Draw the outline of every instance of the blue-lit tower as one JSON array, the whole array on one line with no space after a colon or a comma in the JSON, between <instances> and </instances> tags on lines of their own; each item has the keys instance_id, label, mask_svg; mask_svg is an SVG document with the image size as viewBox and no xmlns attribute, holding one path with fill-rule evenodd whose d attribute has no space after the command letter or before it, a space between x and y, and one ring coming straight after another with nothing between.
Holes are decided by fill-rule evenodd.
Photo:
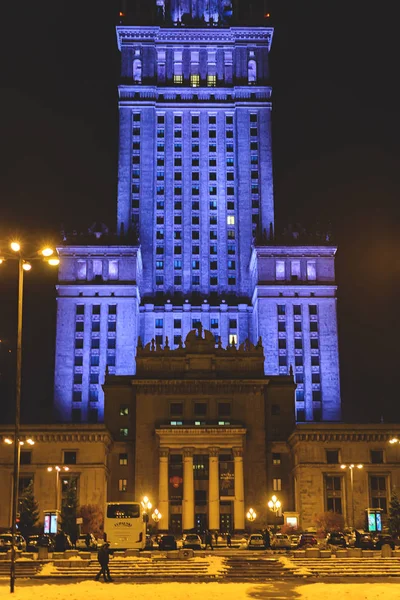
<instances>
[{"instance_id":1,"label":"blue-lit tower","mask_svg":"<svg viewBox=\"0 0 400 600\"><path fill-rule=\"evenodd\" d=\"M60 247L61 262L58 303L55 391L55 405L59 420L102 420L103 410L102 382L106 368L117 374L135 374L135 348L139 335L144 345L152 340L175 348L200 321L223 346L263 338L266 375L288 374L292 368L297 382L296 409L297 420L340 420L340 399L334 265L335 248L319 241L310 245L295 245L295 238L280 246L274 232L274 212L271 135L271 91L268 60L273 28L241 21L231 0L155 0L147 24L117 26L117 39L121 57L121 82L119 88L120 139L118 172L117 237L115 241L98 232L89 245L66 244Z\"/></svg>"}]
</instances>

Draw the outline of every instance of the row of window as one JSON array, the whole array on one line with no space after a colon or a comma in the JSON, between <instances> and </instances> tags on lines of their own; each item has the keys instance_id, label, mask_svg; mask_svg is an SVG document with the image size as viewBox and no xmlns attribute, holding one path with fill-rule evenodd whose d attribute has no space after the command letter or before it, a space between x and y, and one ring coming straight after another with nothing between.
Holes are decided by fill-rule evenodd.
<instances>
[{"instance_id":1,"label":"row of window","mask_svg":"<svg viewBox=\"0 0 400 600\"><path fill-rule=\"evenodd\" d=\"M324 480L325 504L326 510L342 514L344 504L343 500L344 480L343 476L326 474ZM382 509L383 513L387 513L387 477L383 475L376 475L368 474L369 506L373 508L378 508Z\"/></svg>"},{"instance_id":2,"label":"row of window","mask_svg":"<svg viewBox=\"0 0 400 600\"><path fill-rule=\"evenodd\" d=\"M290 267L285 260L277 260L275 264L275 272L276 280L286 280L289 275L292 281L301 280L301 261L296 259L290 261ZM316 260L306 260L306 272L307 280L312 281L316 280Z\"/></svg>"},{"instance_id":3,"label":"row of window","mask_svg":"<svg viewBox=\"0 0 400 600\"><path fill-rule=\"evenodd\" d=\"M325 449L326 462L329 464L341 464L341 454L339 449ZM385 453L383 449L371 449L369 452L370 463L375 464L383 464L385 461Z\"/></svg>"},{"instance_id":4,"label":"row of window","mask_svg":"<svg viewBox=\"0 0 400 600\"><path fill-rule=\"evenodd\" d=\"M231 256L236 253L236 248L234 244L231 243L227 245L227 254ZM193 245L191 249L192 255L200 255L200 245ZM213 244L214 245L210 245L209 250L210 255L217 255L218 246ZM162 256L164 253L164 246L158 245L156 247L156 256ZM174 259L174 269L182 269L182 263L181 259ZM177 253L180 254L180 252Z\"/></svg>"},{"instance_id":5,"label":"row of window","mask_svg":"<svg viewBox=\"0 0 400 600\"><path fill-rule=\"evenodd\" d=\"M155 329L162 329L164 326L164 318L155 318ZM214 329L219 327L219 318L210 318L210 328ZM191 325L192 329L198 328L201 323L201 318L192 318ZM237 319L233 318L229 318L229 329L237 329ZM173 322L174 329L181 329L182 325L182 319L176 318Z\"/></svg>"},{"instance_id":6,"label":"row of window","mask_svg":"<svg viewBox=\"0 0 400 600\"><path fill-rule=\"evenodd\" d=\"M77 465L77 451L65 450L62 453L62 465ZM20 465L27 465L32 464L32 450L22 450L20 456Z\"/></svg>"},{"instance_id":7,"label":"row of window","mask_svg":"<svg viewBox=\"0 0 400 600\"><path fill-rule=\"evenodd\" d=\"M200 275L192 275L191 280L191 284L195 286L200 286ZM157 286L164 286L164 275L156 275L155 282ZM218 277L213 275L209 277L209 286L218 286ZM182 275L174 275L174 286L182 286ZM236 277L234 276L228 275L228 286L236 286ZM182 254L179 251L175 254Z\"/></svg>"}]
</instances>

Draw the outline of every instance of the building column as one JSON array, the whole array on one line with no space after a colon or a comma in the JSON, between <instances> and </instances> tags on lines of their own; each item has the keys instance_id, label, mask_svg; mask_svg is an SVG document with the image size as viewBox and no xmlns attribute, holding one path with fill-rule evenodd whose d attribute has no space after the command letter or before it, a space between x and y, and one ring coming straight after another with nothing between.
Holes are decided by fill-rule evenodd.
<instances>
[{"instance_id":1,"label":"building column","mask_svg":"<svg viewBox=\"0 0 400 600\"><path fill-rule=\"evenodd\" d=\"M244 492L243 454L243 448L233 448L234 462L234 489L235 493L234 506L234 527L235 531L243 531L245 527Z\"/></svg>"},{"instance_id":2,"label":"building column","mask_svg":"<svg viewBox=\"0 0 400 600\"><path fill-rule=\"evenodd\" d=\"M169 486L168 471L169 463L168 465L169 448L159 448L159 484L158 507L162 517L159 523L159 531L164 531L168 532L169 528Z\"/></svg>"},{"instance_id":3,"label":"building column","mask_svg":"<svg viewBox=\"0 0 400 600\"><path fill-rule=\"evenodd\" d=\"M183 448L183 494L182 517L182 530L185 532L194 529L194 510L195 506L194 499L194 486L193 463L194 448Z\"/></svg>"},{"instance_id":4,"label":"building column","mask_svg":"<svg viewBox=\"0 0 400 600\"><path fill-rule=\"evenodd\" d=\"M219 485L219 448L213 447L209 449L209 488L208 511L208 528L211 530L220 530L220 508Z\"/></svg>"}]
</instances>

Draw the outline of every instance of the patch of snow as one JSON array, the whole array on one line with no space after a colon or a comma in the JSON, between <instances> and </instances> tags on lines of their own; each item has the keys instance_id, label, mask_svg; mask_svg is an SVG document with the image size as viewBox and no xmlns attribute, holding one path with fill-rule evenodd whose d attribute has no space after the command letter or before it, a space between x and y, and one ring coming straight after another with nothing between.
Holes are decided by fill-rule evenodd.
<instances>
[{"instance_id":1,"label":"patch of snow","mask_svg":"<svg viewBox=\"0 0 400 600\"><path fill-rule=\"evenodd\" d=\"M300 586L294 589L301 599L310 600L319 600L322 598L326 600L397 600L400 596L400 584L384 583L347 583L331 584L318 583L314 584Z\"/></svg>"},{"instance_id":2,"label":"patch of snow","mask_svg":"<svg viewBox=\"0 0 400 600\"><path fill-rule=\"evenodd\" d=\"M294 562L289 558L286 556L279 556L278 560L282 565L285 568L291 569L295 575L311 576L312 574L311 570L310 570L305 567L300 567Z\"/></svg>"},{"instance_id":3,"label":"patch of snow","mask_svg":"<svg viewBox=\"0 0 400 600\"><path fill-rule=\"evenodd\" d=\"M49 576L55 574L57 571L52 562L51 562L43 565L43 566L39 573L39 576Z\"/></svg>"},{"instance_id":4,"label":"patch of snow","mask_svg":"<svg viewBox=\"0 0 400 600\"><path fill-rule=\"evenodd\" d=\"M216 556L207 556L207 558L197 557L190 559L194 562L200 563L205 562L208 564L207 575L218 575L222 574L227 571L226 560L224 557Z\"/></svg>"}]
</instances>

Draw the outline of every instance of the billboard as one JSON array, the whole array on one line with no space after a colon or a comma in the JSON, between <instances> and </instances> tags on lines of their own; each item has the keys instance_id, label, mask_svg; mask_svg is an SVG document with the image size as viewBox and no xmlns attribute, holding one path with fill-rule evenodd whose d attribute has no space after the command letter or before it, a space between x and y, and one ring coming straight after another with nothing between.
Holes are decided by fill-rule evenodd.
<instances>
[{"instance_id":1,"label":"billboard","mask_svg":"<svg viewBox=\"0 0 400 600\"><path fill-rule=\"evenodd\" d=\"M219 482L220 496L234 496L234 461L219 461Z\"/></svg>"},{"instance_id":2,"label":"billboard","mask_svg":"<svg viewBox=\"0 0 400 600\"><path fill-rule=\"evenodd\" d=\"M173 463L169 462L169 501L182 502L183 496L183 463Z\"/></svg>"}]
</instances>

